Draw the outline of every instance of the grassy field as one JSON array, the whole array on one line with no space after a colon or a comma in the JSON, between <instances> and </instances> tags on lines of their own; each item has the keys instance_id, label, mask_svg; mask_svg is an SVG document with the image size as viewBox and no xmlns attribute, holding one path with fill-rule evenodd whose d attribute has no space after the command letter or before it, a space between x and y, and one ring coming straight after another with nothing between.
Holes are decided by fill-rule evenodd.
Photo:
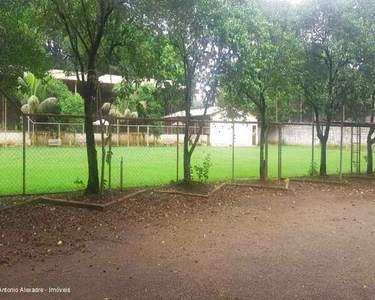
<instances>
[{"instance_id":1,"label":"grassy field","mask_svg":"<svg viewBox=\"0 0 375 300\"><path fill-rule=\"evenodd\" d=\"M26 193L64 192L82 188L78 181L86 182L87 174L86 152L85 148L73 148L31 147L26 149ZM176 180L177 155L175 147L114 147L113 151L112 168L112 187L119 187L120 165L121 156L124 160L124 186L145 186L167 184L172 180ZM0 148L0 195L17 194L22 193L22 148ZM210 181L227 180L232 178L232 149L228 147L198 147L193 155L192 165L200 164L209 153L211 156L212 167L209 175ZM283 146L282 151L282 176L286 177L307 175L311 165L311 147ZM243 148L235 148L234 173L236 178L257 178L259 171L259 147L245 147ZM339 170L339 149L329 149L327 154L328 158L327 165L329 174L337 174ZM269 176L275 178L277 174L278 151L277 146L269 145ZM344 172L350 172L350 151L344 151ZM182 151L180 147L179 177L182 178ZM316 147L315 160L319 164L320 156L320 150ZM362 171L365 171L365 162L363 158L362 163ZM108 178L108 170L106 170L106 178Z\"/></svg>"}]
</instances>

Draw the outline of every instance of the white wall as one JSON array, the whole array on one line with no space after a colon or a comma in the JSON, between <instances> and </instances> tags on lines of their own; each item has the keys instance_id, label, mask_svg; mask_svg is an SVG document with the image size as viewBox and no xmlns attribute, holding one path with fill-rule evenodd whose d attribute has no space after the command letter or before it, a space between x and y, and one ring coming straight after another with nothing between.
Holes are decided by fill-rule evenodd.
<instances>
[{"instance_id":1,"label":"white wall","mask_svg":"<svg viewBox=\"0 0 375 300\"><path fill-rule=\"evenodd\" d=\"M282 132L282 139L285 144L294 145L305 145L307 146L312 144L312 126L306 125L284 125ZM341 139L341 127L331 127L330 130L328 142L331 145L340 145ZM350 146L351 142L351 128L345 127L343 133L343 142L344 146ZM367 141L368 128L361 128L361 143L365 145ZM278 135L275 129L269 134L269 141L277 142ZM320 142L317 136L316 127L314 129L314 143L318 146Z\"/></svg>"},{"instance_id":2,"label":"white wall","mask_svg":"<svg viewBox=\"0 0 375 300\"><path fill-rule=\"evenodd\" d=\"M0 130L0 146L4 145L7 146L18 146L23 144L23 133L21 132L1 132ZM26 135L26 144L29 145L30 145L30 140Z\"/></svg>"},{"instance_id":3,"label":"white wall","mask_svg":"<svg viewBox=\"0 0 375 300\"><path fill-rule=\"evenodd\" d=\"M233 132L232 123L213 123L216 121L232 121L225 117L221 112L216 114L212 115L212 121L210 124L210 146L232 146L233 141L232 136ZM244 147L255 146L258 144L258 125L256 124L235 123L235 139L234 146ZM238 118L233 121L240 122L244 121L249 122L257 122L257 118L250 114L243 118ZM255 135L255 139L253 141L253 134ZM255 127L254 132L253 129L254 125Z\"/></svg>"},{"instance_id":4,"label":"white wall","mask_svg":"<svg viewBox=\"0 0 375 300\"><path fill-rule=\"evenodd\" d=\"M232 146L233 142L233 129L232 124L228 123L210 123L210 146ZM234 137L234 145L241 147L252 146L256 146L258 142L257 135L258 130L256 124L243 124L235 123L234 130L235 128ZM253 142L253 134L255 134L255 138ZM255 127L255 129L252 128Z\"/></svg>"}]
</instances>

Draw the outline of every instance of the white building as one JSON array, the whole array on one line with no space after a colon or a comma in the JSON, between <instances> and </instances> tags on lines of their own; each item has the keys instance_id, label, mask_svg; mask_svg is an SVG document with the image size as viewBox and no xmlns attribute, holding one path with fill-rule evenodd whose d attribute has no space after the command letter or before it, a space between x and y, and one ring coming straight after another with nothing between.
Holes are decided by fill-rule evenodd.
<instances>
[{"instance_id":1,"label":"white building","mask_svg":"<svg viewBox=\"0 0 375 300\"><path fill-rule=\"evenodd\" d=\"M256 146L258 143L258 128L257 119L254 115L249 114L244 118L240 118L234 119L228 118L224 109L217 107L209 107L205 115L204 113L204 109L195 109L191 110L192 119L201 120L206 120L205 126L200 140L202 143L206 143L210 145L219 147L232 146L233 142L233 121L238 122L244 122L242 123L234 123L234 145L242 147L251 146ZM180 111L164 117L164 119L181 118L185 117L185 111ZM193 138L199 128L199 122L193 122L189 132L192 134ZM173 122L171 125L177 126ZM180 136L180 141L184 138ZM252 123L245 123L250 122Z\"/></svg>"}]
</instances>

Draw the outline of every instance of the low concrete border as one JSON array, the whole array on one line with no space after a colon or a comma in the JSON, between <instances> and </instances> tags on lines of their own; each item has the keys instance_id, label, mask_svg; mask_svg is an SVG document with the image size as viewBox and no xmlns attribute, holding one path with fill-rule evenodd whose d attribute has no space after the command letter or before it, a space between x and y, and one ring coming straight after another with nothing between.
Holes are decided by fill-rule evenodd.
<instances>
[{"instance_id":1,"label":"low concrete border","mask_svg":"<svg viewBox=\"0 0 375 300\"><path fill-rule=\"evenodd\" d=\"M189 196L194 197L209 198L218 191L224 187L227 186L248 187L258 189L263 189L280 190L284 191L289 190L289 180L286 180L286 186L284 187L266 186L254 184L243 184L232 182L226 182L221 184L213 190L211 191L207 194L199 194L191 193L176 191L172 191L154 190L153 192L157 193L166 194L173 194L178 195Z\"/></svg>"},{"instance_id":2,"label":"low concrete border","mask_svg":"<svg viewBox=\"0 0 375 300\"><path fill-rule=\"evenodd\" d=\"M291 178L290 181L292 182L296 182L309 183L320 184L335 185L346 186L350 185L350 183L345 181L346 182L338 181L320 180L311 179L295 178Z\"/></svg>"},{"instance_id":3,"label":"low concrete border","mask_svg":"<svg viewBox=\"0 0 375 300\"><path fill-rule=\"evenodd\" d=\"M214 194L222 188L226 186L227 185L229 184L226 182L221 184L213 190L208 193L208 197L212 196Z\"/></svg>"},{"instance_id":4,"label":"low concrete border","mask_svg":"<svg viewBox=\"0 0 375 300\"><path fill-rule=\"evenodd\" d=\"M266 186L255 184L242 184L234 182L225 182L221 184L207 194L201 194L182 192L178 191L156 190L150 190L144 189L130 194L105 204L88 203L76 201L70 201L62 199L57 199L46 196L42 196L18 205L19 206L26 204L38 204L38 203L54 205L59 206L67 206L92 210L104 211L118 204L119 204L132 197L134 197L147 191L151 191L155 193L166 194L171 194L203 198L207 199L209 198L221 189L226 186L248 187L256 189L265 189L285 191L289 190L289 179L285 180L286 186L285 187ZM13 208L16 206L12 206L6 208L0 211Z\"/></svg>"},{"instance_id":5,"label":"low concrete border","mask_svg":"<svg viewBox=\"0 0 375 300\"><path fill-rule=\"evenodd\" d=\"M205 198L209 198L209 195L201 194L197 194L184 192L176 191L169 191L157 190L153 190L154 193L163 194L171 194L187 196L196 197Z\"/></svg>"},{"instance_id":6,"label":"low concrete border","mask_svg":"<svg viewBox=\"0 0 375 300\"><path fill-rule=\"evenodd\" d=\"M375 180L375 176L367 175L346 175L348 176L344 176L346 177L354 179L372 180Z\"/></svg>"},{"instance_id":7,"label":"low concrete border","mask_svg":"<svg viewBox=\"0 0 375 300\"><path fill-rule=\"evenodd\" d=\"M39 203L55 205L60 206L68 206L87 209L94 210L104 211L114 206L123 202L128 199L138 195L147 191L148 190L141 190L136 192L135 192L105 204L88 203L76 201L71 201L60 199L56 199L48 197L43 196L33 200L33 203Z\"/></svg>"},{"instance_id":8,"label":"low concrete border","mask_svg":"<svg viewBox=\"0 0 375 300\"><path fill-rule=\"evenodd\" d=\"M282 187L270 186L266 186L254 184L246 184L234 183L230 183L228 184L232 186L243 187L248 187L256 189L265 189L276 190L285 191L289 190L289 184L288 187Z\"/></svg>"}]
</instances>

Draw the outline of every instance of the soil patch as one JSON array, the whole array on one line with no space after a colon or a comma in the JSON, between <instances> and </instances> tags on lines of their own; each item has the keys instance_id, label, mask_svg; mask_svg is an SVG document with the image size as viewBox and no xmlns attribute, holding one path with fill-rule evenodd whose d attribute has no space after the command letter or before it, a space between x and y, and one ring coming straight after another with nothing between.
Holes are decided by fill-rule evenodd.
<instances>
[{"instance_id":1,"label":"soil patch","mask_svg":"<svg viewBox=\"0 0 375 300\"><path fill-rule=\"evenodd\" d=\"M101 204L105 204L110 203L131 194L137 192L141 190L140 188L129 188L122 190L117 189L109 190L104 190L102 195L99 194L95 195L87 195L83 193L85 192L80 191L63 194L52 194L48 195L48 199L49 198L60 200L79 202L88 203Z\"/></svg>"},{"instance_id":2,"label":"soil patch","mask_svg":"<svg viewBox=\"0 0 375 300\"><path fill-rule=\"evenodd\" d=\"M205 183L193 182L189 185L180 184L166 185L155 189L162 191L178 192L196 194L202 194L206 195L222 184L222 182L214 183Z\"/></svg>"},{"instance_id":3,"label":"soil patch","mask_svg":"<svg viewBox=\"0 0 375 300\"><path fill-rule=\"evenodd\" d=\"M8 196L6 197L0 197L0 211L4 209L8 209L12 207L28 203L28 202L32 201L38 197L34 196Z\"/></svg>"}]
</instances>

